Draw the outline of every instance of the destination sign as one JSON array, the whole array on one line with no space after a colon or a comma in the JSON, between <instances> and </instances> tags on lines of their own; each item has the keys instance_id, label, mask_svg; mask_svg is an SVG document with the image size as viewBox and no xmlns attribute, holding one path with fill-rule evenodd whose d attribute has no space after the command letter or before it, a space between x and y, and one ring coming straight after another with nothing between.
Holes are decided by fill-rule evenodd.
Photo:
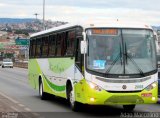
<instances>
[{"instance_id":1,"label":"destination sign","mask_svg":"<svg viewBox=\"0 0 160 118\"><path fill-rule=\"evenodd\" d=\"M118 35L118 30L116 29L92 29L92 34L106 35Z\"/></svg>"}]
</instances>

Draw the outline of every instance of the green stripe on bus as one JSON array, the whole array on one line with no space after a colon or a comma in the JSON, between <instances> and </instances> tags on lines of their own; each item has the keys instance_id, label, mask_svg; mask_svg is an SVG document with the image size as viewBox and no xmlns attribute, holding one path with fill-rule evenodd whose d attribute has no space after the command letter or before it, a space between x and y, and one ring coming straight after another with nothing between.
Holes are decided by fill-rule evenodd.
<instances>
[{"instance_id":1,"label":"green stripe on bus","mask_svg":"<svg viewBox=\"0 0 160 118\"><path fill-rule=\"evenodd\" d=\"M58 86L52 83L44 76L45 79L48 84L53 90L58 91L60 92L65 90L66 86L65 85L63 86Z\"/></svg>"}]
</instances>

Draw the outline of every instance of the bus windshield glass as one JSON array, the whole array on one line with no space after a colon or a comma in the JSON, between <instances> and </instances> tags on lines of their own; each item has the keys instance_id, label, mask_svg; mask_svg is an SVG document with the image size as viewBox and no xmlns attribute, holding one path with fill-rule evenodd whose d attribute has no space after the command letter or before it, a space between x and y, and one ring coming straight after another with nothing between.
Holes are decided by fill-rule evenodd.
<instances>
[{"instance_id":1,"label":"bus windshield glass","mask_svg":"<svg viewBox=\"0 0 160 118\"><path fill-rule=\"evenodd\" d=\"M104 74L108 74L127 75L140 75L144 76L146 72L147 73L155 71L157 69L156 62L156 52L155 41L153 33L153 31L148 29L106 29L97 28L93 29L88 29L86 30L86 34L88 45L87 56L86 61L87 69L93 72Z\"/></svg>"}]
</instances>

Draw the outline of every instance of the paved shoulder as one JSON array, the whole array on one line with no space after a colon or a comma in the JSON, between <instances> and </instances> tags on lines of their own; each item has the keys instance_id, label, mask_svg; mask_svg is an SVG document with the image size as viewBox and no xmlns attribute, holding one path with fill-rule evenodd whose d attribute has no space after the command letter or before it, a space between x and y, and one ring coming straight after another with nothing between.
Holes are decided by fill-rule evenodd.
<instances>
[{"instance_id":1,"label":"paved shoulder","mask_svg":"<svg viewBox=\"0 0 160 118\"><path fill-rule=\"evenodd\" d=\"M12 117L19 118L37 118L40 116L37 114L29 112L30 109L25 107L23 104L21 104L17 101L13 99L1 92L0 93L0 118L8 118Z\"/></svg>"}]
</instances>

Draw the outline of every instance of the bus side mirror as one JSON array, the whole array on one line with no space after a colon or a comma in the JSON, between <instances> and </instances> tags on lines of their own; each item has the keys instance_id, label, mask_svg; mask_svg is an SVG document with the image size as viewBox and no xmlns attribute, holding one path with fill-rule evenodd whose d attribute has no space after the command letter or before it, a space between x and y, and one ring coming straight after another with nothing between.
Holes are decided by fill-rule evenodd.
<instances>
[{"instance_id":1,"label":"bus side mirror","mask_svg":"<svg viewBox=\"0 0 160 118\"><path fill-rule=\"evenodd\" d=\"M87 46L86 41L81 41L81 54L86 54L87 52Z\"/></svg>"}]
</instances>

